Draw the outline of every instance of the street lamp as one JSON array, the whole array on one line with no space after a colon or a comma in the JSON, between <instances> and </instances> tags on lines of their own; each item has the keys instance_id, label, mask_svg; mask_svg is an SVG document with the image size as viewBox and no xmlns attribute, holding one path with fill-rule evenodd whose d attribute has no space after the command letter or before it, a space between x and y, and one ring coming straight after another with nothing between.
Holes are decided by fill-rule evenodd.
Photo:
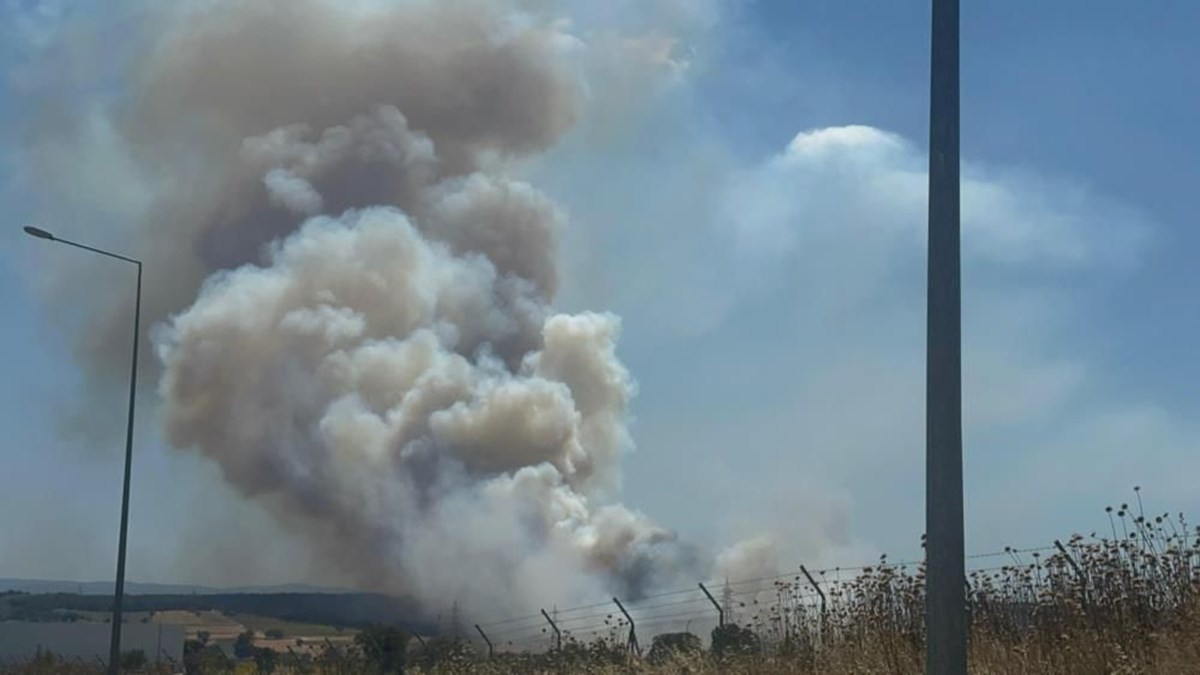
<instances>
[{"instance_id":1,"label":"street lamp","mask_svg":"<svg viewBox=\"0 0 1200 675\"><path fill-rule=\"evenodd\" d=\"M58 237L44 230L31 226L24 226L24 231L33 237L61 243L136 265L137 272L131 371L122 499L116 577L108 668L109 674L118 674L120 659L120 644L125 573L127 535L136 390L140 323L140 311L142 268L141 261Z\"/></svg>"}]
</instances>

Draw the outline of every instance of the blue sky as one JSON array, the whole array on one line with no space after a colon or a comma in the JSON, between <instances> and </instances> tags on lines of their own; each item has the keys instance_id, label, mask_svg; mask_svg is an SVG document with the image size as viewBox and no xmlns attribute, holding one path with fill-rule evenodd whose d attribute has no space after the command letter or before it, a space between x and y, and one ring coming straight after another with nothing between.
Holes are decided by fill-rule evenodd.
<instances>
[{"instance_id":1,"label":"blue sky","mask_svg":"<svg viewBox=\"0 0 1200 675\"><path fill-rule=\"evenodd\" d=\"M715 545L768 529L783 538L785 559L849 562L883 551L913 556L923 519L923 167L927 127L928 7L923 2L593 2L566 3L581 30L651 31L676 37L677 71L630 84L627 72L594 72L596 95L637 92L615 131L596 113L529 170L530 178L567 208L573 220L562 252L565 308L613 310L625 318L620 354L639 382L633 431L638 448L624 463L626 501L690 538ZM1130 499L1137 483L1156 511L1198 512L1197 360L1191 357L1200 324L1189 306L1200 274L1189 253L1200 243L1192 203L1200 172L1196 162L1200 7L1188 2L1157 2L1153 12L1115 2L1014 2L963 4L962 41L967 532L972 551L1045 544L1056 536L1101 528L1104 505ZM22 237L19 225L46 212L20 176L27 174L20 130L34 112L20 79L45 57L65 16L103 11L67 1L0 4L4 28L0 207L10 221L0 234L0 306L7 318L0 345L8 356L0 392L5 468L0 503L0 576L104 578L112 572L123 401L87 400L89 410L112 406L112 428L87 436L60 431L85 394L72 354L72 317L48 314L41 289L62 259L78 253ZM300 545L281 533L273 554L247 557L241 570L206 570L195 533L216 522L224 548L271 527L266 515L236 499L204 460L164 448L158 437L152 393L143 398L136 467L130 576L150 581L279 582L278 568ZM124 270L91 266L98 291L126 282Z\"/></svg>"}]
</instances>

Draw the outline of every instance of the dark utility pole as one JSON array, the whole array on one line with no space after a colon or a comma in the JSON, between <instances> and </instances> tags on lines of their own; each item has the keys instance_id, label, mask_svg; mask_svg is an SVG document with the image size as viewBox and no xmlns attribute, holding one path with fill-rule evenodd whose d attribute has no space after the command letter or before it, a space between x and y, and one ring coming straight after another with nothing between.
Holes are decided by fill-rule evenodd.
<instances>
[{"instance_id":1,"label":"dark utility pole","mask_svg":"<svg viewBox=\"0 0 1200 675\"><path fill-rule=\"evenodd\" d=\"M959 124L960 108L959 79L959 0L932 0L928 261L927 332L926 490L927 632L926 672L930 675L965 675L967 666L967 620L965 592L962 455Z\"/></svg>"},{"instance_id":2,"label":"dark utility pole","mask_svg":"<svg viewBox=\"0 0 1200 675\"><path fill-rule=\"evenodd\" d=\"M112 629L111 634L109 672L115 675L119 672L122 614L125 580L128 522L131 478L132 448L133 441L140 323L140 311L142 268L141 263L135 261L137 268L135 311L133 331L132 360L128 412L120 528Z\"/></svg>"},{"instance_id":3,"label":"dark utility pole","mask_svg":"<svg viewBox=\"0 0 1200 675\"><path fill-rule=\"evenodd\" d=\"M140 323L140 310L142 271L142 263L138 260L62 238L36 227L26 226L23 230L31 236L60 243L135 265L137 269L131 369L124 464L123 482L116 577L111 628L110 653L107 671L112 675L116 675L120 668L120 646L125 575L133 441Z\"/></svg>"}]
</instances>

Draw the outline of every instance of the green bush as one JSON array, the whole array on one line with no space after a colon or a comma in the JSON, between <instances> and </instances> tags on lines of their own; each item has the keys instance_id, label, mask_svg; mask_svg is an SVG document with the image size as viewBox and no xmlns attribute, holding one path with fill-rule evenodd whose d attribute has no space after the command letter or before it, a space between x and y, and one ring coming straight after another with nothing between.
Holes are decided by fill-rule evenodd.
<instances>
[{"instance_id":1,"label":"green bush","mask_svg":"<svg viewBox=\"0 0 1200 675\"><path fill-rule=\"evenodd\" d=\"M752 655L760 651L760 642L758 636L749 629L740 627L735 624L728 624L712 629L712 653L718 658Z\"/></svg>"},{"instance_id":2,"label":"green bush","mask_svg":"<svg viewBox=\"0 0 1200 675\"><path fill-rule=\"evenodd\" d=\"M372 626L362 631L356 636L354 641L366 660L377 667L383 673L403 673L406 655L408 636L398 628L389 626Z\"/></svg>"},{"instance_id":3,"label":"green bush","mask_svg":"<svg viewBox=\"0 0 1200 675\"><path fill-rule=\"evenodd\" d=\"M147 666L148 662L147 656L144 651L140 650L133 650L122 653L120 660L120 666L123 671L138 671L143 669Z\"/></svg>"},{"instance_id":4,"label":"green bush","mask_svg":"<svg viewBox=\"0 0 1200 675\"><path fill-rule=\"evenodd\" d=\"M254 633L251 631L247 631L238 635L234 644L234 656L239 659L251 658L253 656L254 644Z\"/></svg>"},{"instance_id":5,"label":"green bush","mask_svg":"<svg viewBox=\"0 0 1200 675\"><path fill-rule=\"evenodd\" d=\"M699 637L688 632L679 632L677 633L667 633L658 635L653 638L650 650L647 659L654 664L666 663L679 656L698 654L702 652L703 648Z\"/></svg>"}]
</instances>

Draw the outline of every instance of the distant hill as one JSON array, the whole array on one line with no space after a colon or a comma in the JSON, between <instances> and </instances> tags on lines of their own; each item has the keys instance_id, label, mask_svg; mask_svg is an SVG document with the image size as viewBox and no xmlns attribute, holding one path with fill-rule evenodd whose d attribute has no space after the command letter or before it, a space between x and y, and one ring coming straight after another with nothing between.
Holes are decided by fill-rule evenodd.
<instances>
[{"instance_id":1,"label":"distant hill","mask_svg":"<svg viewBox=\"0 0 1200 675\"><path fill-rule=\"evenodd\" d=\"M229 594L282 594L291 593L314 594L354 594L354 590L298 584L289 584L266 586L246 586L223 588L200 585L147 583L126 581L126 595L183 595L187 594L206 595ZM112 595L114 591L114 581L95 581L87 582L56 580L0 578L0 592L14 591L38 594L55 593L89 595Z\"/></svg>"},{"instance_id":2,"label":"distant hill","mask_svg":"<svg viewBox=\"0 0 1200 675\"><path fill-rule=\"evenodd\" d=\"M258 593L188 593L182 594L146 594L132 593L125 598L124 609L129 613L177 610L196 612L217 611L229 617L244 614L272 617L292 622L353 628L376 624L396 625L407 630L431 634L437 630L437 626L424 619L415 603L400 598L368 593L314 593L292 592ZM0 594L0 620L43 621L63 621L64 612L111 612L111 597L96 594L90 595L72 593Z\"/></svg>"}]
</instances>

